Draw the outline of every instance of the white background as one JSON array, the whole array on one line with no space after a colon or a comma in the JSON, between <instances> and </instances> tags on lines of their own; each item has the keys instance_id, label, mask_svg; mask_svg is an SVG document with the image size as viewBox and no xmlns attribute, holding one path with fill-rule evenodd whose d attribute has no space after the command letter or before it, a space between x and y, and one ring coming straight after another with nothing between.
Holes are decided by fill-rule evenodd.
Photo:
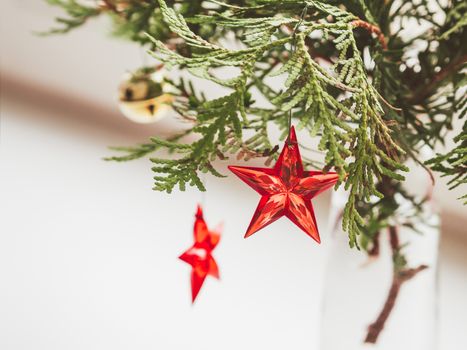
<instances>
[{"instance_id":1,"label":"white background","mask_svg":"<svg viewBox=\"0 0 467 350\"><path fill-rule=\"evenodd\" d=\"M0 349L183 349L189 346L193 349L317 349L324 264L327 247L326 218L328 199L326 195L314 202L324 242L320 246L283 219L245 241L242 237L258 201L257 194L232 177L223 180L207 178L206 217L212 227L222 220L225 227L221 242L215 253L221 269L221 281L207 280L194 307L190 303L189 267L176 258L191 243L193 216L200 194L194 190L170 195L153 192L149 160L143 160L125 164L105 163L100 158L109 154L105 146L143 142L151 135L167 135L173 126L169 120L148 128L130 123L116 113L113 98L122 72L140 65L143 54L137 47L105 37L105 23L100 21L65 37L37 38L30 31L48 28L53 14L41 1L2 1L0 10L2 97L1 103L0 338ZM467 243L460 216L466 211L443 190L437 189L445 218L441 256L441 349L460 349L466 345L467 286L465 282Z\"/></svg>"}]
</instances>

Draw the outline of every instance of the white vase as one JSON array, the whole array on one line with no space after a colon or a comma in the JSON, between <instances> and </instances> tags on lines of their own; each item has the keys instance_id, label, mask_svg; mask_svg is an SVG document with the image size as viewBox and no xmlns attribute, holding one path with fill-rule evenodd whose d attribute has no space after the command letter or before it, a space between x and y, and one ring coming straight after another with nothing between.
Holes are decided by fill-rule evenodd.
<instances>
[{"instance_id":1,"label":"white vase","mask_svg":"<svg viewBox=\"0 0 467 350\"><path fill-rule=\"evenodd\" d=\"M416 233L410 228L395 224L407 263L407 268L415 268L426 265L425 269L419 271L411 278L400 284L400 288L394 285L394 280L393 255L387 228L380 232L380 240L379 253L377 257L371 257L364 251L349 248L348 237L341 229L341 214L347 198L343 191L336 191L333 196L328 244L328 258L323 295L322 314L321 350L351 350L364 349L387 350L433 350L437 348L437 281L439 234L439 218L430 201L423 206L423 217L415 226L422 233ZM381 313L388 314L383 327L374 343L365 342L368 336L369 326L377 320L386 317ZM412 203L399 197L398 221L403 223L405 215L409 215L413 208ZM418 176L416 187L426 188L426 183Z\"/></svg>"}]
</instances>

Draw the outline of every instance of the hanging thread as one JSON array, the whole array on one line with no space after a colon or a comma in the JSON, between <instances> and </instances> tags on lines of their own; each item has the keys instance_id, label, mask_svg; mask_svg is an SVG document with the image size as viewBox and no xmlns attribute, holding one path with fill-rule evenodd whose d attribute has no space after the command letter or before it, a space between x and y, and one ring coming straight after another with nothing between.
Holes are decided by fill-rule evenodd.
<instances>
[{"instance_id":1,"label":"hanging thread","mask_svg":"<svg viewBox=\"0 0 467 350\"><path fill-rule=\"evenodd\" d=\"M302 23L307 13L308 6L306 3L305 6L302 11L299 20L295 26L292 33L291 54L292 55L295 53L296 49L296 34L299 27ZM290 132L292 124L292 107L289 111L288 126L288 135L290 135ZM287 138L287 142L289 143L290 142L289 138Z\"/></svg>"}]
</instances>

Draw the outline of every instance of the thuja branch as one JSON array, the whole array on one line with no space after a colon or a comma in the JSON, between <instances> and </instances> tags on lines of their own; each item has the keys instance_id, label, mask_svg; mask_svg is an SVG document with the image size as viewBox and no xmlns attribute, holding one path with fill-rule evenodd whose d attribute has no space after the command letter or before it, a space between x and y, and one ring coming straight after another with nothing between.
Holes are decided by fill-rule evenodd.
<instances>
[{"instance_id":1,"label":"thuja branch","mask_svg":"<svg viewBox=\"0 0 467 350\"><path fill-rule=\"evenodd\" d=\"M351 245L355 245L374 218L387 209L387 201L379 201L367 211L362 210L373 198L384 196L377 189L385 175L393 179L395 185L404 178L398 172L406 169L401 163L408 158L413 158L422 144L433 145L444 138L444 132L450 129L455 113L465 114L465 103L454 96L463 83L461 71L465 56L465 24L462 20L466 6L459 1L451 1L441 9L446 15L444 20L416 39L425 42L427 50L418 54L415 68L407 59L413 60L413 40L404 40L396 28L409 18L435 24L433 11L427 11L426 1L406 2L397 7L392 0L356 1L285 0L167 1L150 0L142 1L109 0L96 2L95 6L76 0L47 0L52 4L60 6L67 12L69 18L58 18L61 27L55 33L64 33L81 25L94 16L105 14L113 19L115 33L152 49L154 56L168 65L228 88L227 95L215 100L196 101L194 91L176 96L175 101L185 100L173 108L193 124L190 133L194 136L188 145L164 144L162 140L123 150L125 155L114 160L128 160L148 155L161 147L172 152L175 159L155 159L156 189L171 191L175 182L183 189L186 183L197 185L199 171L215 171L213 162L231 155L247 159L264 155L269 161L274 154L267 130L273 123L284 129L290 110L299 127L308 130L311 137L320 138L319 148L325 153L324 168L336 170L351 193L344 215L344 227L349 233ZM465 154L465 130L459 136L460 145L447 155L437 157L429 166L453 177L454 185L465 183L463 161ZM271 105L264 109L255 104L253 92L256 87ZM286 85L282 87L269 83L268 77L276 73L286 74ZM294 38L290 29L296 27L305 6L309 9L297 29L295 54L290 53ZM234 66L240 73L226 80L216 69ZM451 81L450 89L443 89L442 101L435 101L432 97ZM362 62L365 49L369 51L373 67ZM224 46L233 39L238 43L235 50ZM251 141L246 135L251 132L258 136ZM357 28L367 31L371 35L363 35ZM390 36L392 50L386 50ZM421 123L421 114L429 123ZM399 148L403 143L406 154ZM403 108L396 111L391 105ZM398 188L395 192L405 195Z\"/></svg>"},{"instance_id":2,"label":"thuja branch","mask_svg":"<svg viewBox=\"0 0 467 350\"><path fill-rule=\"evenodd\" d=\"M396 226L390 226L388 230L389 230L390 243L393 256L393 273L391 286L387 297L383 307L376 319L368 328L367 334L365 338L365 343L376 343L380 334L384 328L387 320L392 312L399 294L401 288L404 283L410 280L420 272L428 268L428 265L421 265L415 268L408 268L404 267L405 263L405 258L400 255L401 246L399 241L398 230ZM402 260L402 266L400 266Z\"/></svg>"},{"instance_id":3,"label":"thuja branch","mask_svg":"<svg viewBox=\"0 0 467 350\"><path fill-rule=\"evenodd\" d=\"M279 70L273 71L274 75L286 74L285 89L277 92L269 91L269 99L275 108L270 111L269 121L284 125L291 110L295 109L300 118L299 127L309 129L311 136L320 135L319 149L325 151L325 169L334 168L340 176L340 182L345 181L352 194L344 214L343 228L349 233L351 245L356 245L356 239L364 223L355 206L356 201L367 200L372 196L383 196L376 190L375 177L387 176L400 181L404 178L395 171L407 169L397 159L397 153L404 153L392 138L391 131L382 117L383 109L379 102L379 95L366 74L364 64L353 33L355 26L364 25L351 14L338 8L307 0L306 5L331 19L327 20L304 20L293 35L285 35L279 29L290 26L296 27L299 21L296 17L263 17L227 16L213 13L211 17L201 16L189 22L196 23L208 22L225 29L244 28L245 34L241 40L246 44L244 49L234 50L209 42L191 30L182 16L164 2L159 0L160 8L168 27L197 52L197 56L187 56L169 49L164 42L150 37L156 49L152 54L158 59L169 65L187 69L197 76L234 90L234 92L217 100L209 101L197 110L197 130L206 146L205 140L212 140L214 147L205 147L197 156L188 158L195 162L216 158L219 147L225 146L225 137L216 138L216 133L225 134L227 124L221 121L225 115L231 115L230 121L244 129L249 129L256 109L248 103L248 81L257 81L258 64L275 51L288 51L288 46L296 46L295 50ZM310 56L306 41L316 31L322 31L338 53L338 58L332 70L321 66ZM239 76L222 80L214 73L213 68L230 66L239 67ZM222 113L214 113L206 108L208 103L222 108ZM170 173L169 167L164 167L172 182L181 172ZM191 171L196 171L201 168L195 164ZM236 132L236 138L242 138L241 132ZM371 25L366 25L368 29L376 31ZM358 127L352 128L350 123L355 123ZM335 89L342 92L336 95ZM283 118L274 118L278 114ZM343 98L345 92L349 97Z\"/></svg>"}]
</instances>

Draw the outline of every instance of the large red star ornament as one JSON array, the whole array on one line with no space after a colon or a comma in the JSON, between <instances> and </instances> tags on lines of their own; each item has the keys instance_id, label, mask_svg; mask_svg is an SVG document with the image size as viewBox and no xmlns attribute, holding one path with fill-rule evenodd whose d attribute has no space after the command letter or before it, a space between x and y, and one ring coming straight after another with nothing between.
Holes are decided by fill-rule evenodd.
<instances>
[{"instance_id":1,"label":"large red star ornament","mask_svg":"<svg viewBox=\"0 0 467 350\"><path fill-rule=\"evenodd\" d=\"M338 179L338 175L334 172L323 173L322 171L304 171L294 128L291 127L289 135L277 162L273 168L229 166L230 170L242 180L260 194L261 198L246 233L245 238L284 216L288 218L316 241L320 244L320 238L311 199L334 185Z\"/></svg>"},{"instance_id":2,"label":"large red star ornament","mask_svg":"<svg viewBox=\"0 0 467 350\"><path fill-rule=\"evenodd\" d=\"M215 231L210 231L207 226L203 216L202 208L198 204L197 212L195 216L194 231L194 242L193 246L183 253L179 258L192 266L191 277L192 300L193 304L204 282L207 274L219 279L219 269L212 255L212 252L217 245L220 239L220 228Z\"/></svg>"}]
</instances>

